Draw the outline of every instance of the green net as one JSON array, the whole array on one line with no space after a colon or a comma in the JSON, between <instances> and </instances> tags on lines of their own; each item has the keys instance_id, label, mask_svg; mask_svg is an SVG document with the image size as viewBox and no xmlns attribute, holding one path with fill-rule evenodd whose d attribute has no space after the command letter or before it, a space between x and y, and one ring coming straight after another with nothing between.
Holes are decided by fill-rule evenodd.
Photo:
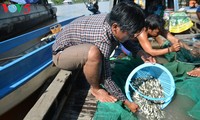
<instances>
[{"instance_id":1,"label":"green net","mask_svg":"<svg viewBox=\"0 0 200 120\"><path fill-rule=\"evenodd\" d=\"M166 54L165 53L165 58L170 62L176 61L183 62L190 64L195 64L193 65L198 64L200 64L200 56L196 56L192 55L190 51L184 48L182 48L177 52L173 52ZM165 48L171 45L170 44L170 43L167 39L162 46L161 47L161 48Z\"/></svg>"},{"instance_id":2,"label":"green net","mask_svg":"<svg viewBox=\"0 0 200 120\"><path fill-rule=\"evenodd\" d=\"M127 56L119 59L112 59L111 61L113 62L114 66L114 68L112 68L112 80L114 80L116 84L120 87L123 93L125 94L125 86L126 80L131 71L138 66L144 62L139 58L135 58L135 60L133 57Z\"/></svg>"},{"instance_id":3,"label":"green net","mask_svg":"<svg viewBox=\"0 0 200 120\"><path fill-rule=\"evenodd\" d=\"M163 64L172 74L175 80L176 86L176 88L177 94L189 96L188 97L191 99L196 103L192 109L188 111L188 115L192 117L193 118L200 120L200 87L200 78L198 77L191 77L187 75L187 72L192 70L195 66L190 64L187 64L179 62L170 62L170 63Z\"/></svg>"},{"instance_id":4,"label":"green net","mask_svg":"<svg viewBox=\"0 0 200 120\"><path fill-rule=\"evenodd\" d=\"M98 102L97 107L97 109L93 119L96 120L136 120L137 118L134 114L120 102L112 103L104 103ZM129 56L125 56L127 57L119 58L111 58L111 63L113 67L112 68L112 78L115 82L121 89L124 94L125 94L125 89L124 89L127 77L134 68L143 63L143 61L139 58L137 58L135 59Z\"/></svg>"},{"instance_id":5,"label":"green net","mask_svg":"<svg viewBox=\"0 0 200 120\"><path fill-rule=\"evenodd\" d=\"M110 103L106 102L102 103L103 102L98 102L97 105L98 106L94 117L93 119L96 120L137 120L137 118L134 114L124 107L120 101L119 101L115 103Z\"/></svg>"},{"instance_id":6,"label":"green net","mask_svg":"<svg viewBox=\"0 0 200 120\"><path fill-rule=\"evenodd\" d=\"M182 119L180 118L186 119L181 116L185 116L182 114L187 114L188 118L200 120L200 84L200 78L196 77L191 77L187 75L187 72L193 69L195 66L191 64L187 64L179 62L175 61L163 64L172 74L174 78L176 85L176 94L186 96L190 98L187 98L194 102L193 106L188 106L187 102L182 105L178 106L175 104L173 109L179 108L180 106L185 109L186 112L180 113L180 117L179 117L175 120ZM131 113L128 109L121 104L121 102L111 103L104 103L98 102L97 106L97 110L94 116L94 120L127 120L131 119L132 120L137 119L136 115ZM121 89L124 93L125 92L124 88L125 86L126 80L128 76L133 69L139 65L143 63L141 59L137 58L135 59L129 56L120 59L112 58L111 57L112 69L112 78ZM169 111L173 111L174 110L169 110L168 113L169 115L173 114L177 114L175 112L171 113ZM181 100L176 97L173 99L178 99L179 101ZM168 107L167 110L172 108ZM177 117L179 115L173 115Z\"/></svg>"}]
</instances>

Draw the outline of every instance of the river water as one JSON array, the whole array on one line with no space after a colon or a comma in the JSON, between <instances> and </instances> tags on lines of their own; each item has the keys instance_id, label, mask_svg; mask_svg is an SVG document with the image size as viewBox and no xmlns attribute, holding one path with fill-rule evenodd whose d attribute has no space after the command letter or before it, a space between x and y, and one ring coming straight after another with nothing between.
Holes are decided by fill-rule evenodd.
<instances>
[{"instance_id":1,"label":"river water","mask_svg":"<svg viewBox=\"0 0 200 120\"><path fill-rule=\"evenodd\" d=\"M79 16L85 15L88 16L86 15L90 15L93 13L91 12L87 9L85 4L83 3L79 3L77 4L68 4L70 5L66 4L58 5L54 6L57 8L57 20L59 21L65 19L67 19ZM99 11L102 13L108 13L109 11L109 1L102 1L104 2L100 2L98 3L99 7Z\"/></svg>"}]
</instances>

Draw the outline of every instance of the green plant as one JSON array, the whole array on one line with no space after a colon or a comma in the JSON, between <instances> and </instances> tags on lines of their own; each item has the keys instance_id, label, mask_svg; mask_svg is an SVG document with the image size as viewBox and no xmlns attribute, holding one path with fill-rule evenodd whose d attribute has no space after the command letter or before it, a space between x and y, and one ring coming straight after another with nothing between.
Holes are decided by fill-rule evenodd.
<instances>
[{"instance_id":1,"label":"green plant","mask_svg":"<svg viewBox=\"0 0 200 120\"><path fill-rule=\"evenodd\" d=\"M74 4L75 3L83 3L83 0L72 0Z\"/></svg>"},{"instance_id":2,"label":"green plant","mask_svg":"<svg viewBox=\"0 0 200 120\"><path fill-rule=\"evenodd\" d=\"M55 5L59 5L64 3L62 2L65 0L52 0L52 1Z\"/></svg>"}]
</instances>

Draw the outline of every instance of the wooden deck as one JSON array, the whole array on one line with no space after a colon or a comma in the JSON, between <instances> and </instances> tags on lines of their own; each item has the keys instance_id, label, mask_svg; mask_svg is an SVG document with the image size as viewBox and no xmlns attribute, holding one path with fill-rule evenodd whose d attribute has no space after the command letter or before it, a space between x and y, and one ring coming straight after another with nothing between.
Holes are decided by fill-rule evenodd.
<instances>
[{"instance_id":1,"label":"wooden deck","mask_svg":"<svg viewBox=\"0 0 200 120\"><path fill-rule=\"evenodd\" d=\"M81 71L77 71L73 72L61 70L50 85L38 100L34 106L32 108L25 117L24 120L91 120L96 110L96 104L97 100L91 94L89 91L89 85L85 79Z\"/></svg>"},{"instance_id":2,"label":"wooden deck","mask_svg":"<svg viewBox=\"0 0 200 120\"><path fill-rule=\"evenodd\" d=\"M84 74L80 74L77 78L77 80L75 84L73 86L71 91L72 91L69 96L64 105L62 111L61 111L59 116L57 120L90 120L92 119L94 114L96 110L96 104L97 100L91 94L89 91L89 87L90 87L83 75Z\"/></svg>"},{"instance_id":3,"label":"wooden deck","mask_svg":"<svg viewBox=\"0 0 200 120\"><path fill-rule=\"evenodd\" d=\"M66 81L69 77L71 73L70 71L65 71L61 70L57 75L55 79L53 81L45 91L36 103L32 108L29 113L28 113L24 119L24 120L28 120L32 119L37 120L44 119L44 118L46 114L50 108L50 107L56 99L59 93L64 85Z\"/></svg>"},{"instance_id":4,"label":"wooden deck","mask_svg":"<svg viewBox=\"0 0 200 120\"><path fill-rule=\"evenodd\" d=\"M196 33L200 33L200 20L197 18L196 13L188 13L190 18L194 25L190 28L190 32L195 34Z\"/></svg>"},{"instance_id":5,"label":"wooden deck","mask_svg":"<svg viewBox=\"0 0 200 120\"><path fill-rule=\"evenodd\" d=\"M96 110L96 99L89 93L87 89L72 89L73 93L69 96L69 99L68 99L63 107L63 110L62 110L60 115L58 119L59 120L90 120L92 119L94 114Z\"/></svg>"}]
</instances>

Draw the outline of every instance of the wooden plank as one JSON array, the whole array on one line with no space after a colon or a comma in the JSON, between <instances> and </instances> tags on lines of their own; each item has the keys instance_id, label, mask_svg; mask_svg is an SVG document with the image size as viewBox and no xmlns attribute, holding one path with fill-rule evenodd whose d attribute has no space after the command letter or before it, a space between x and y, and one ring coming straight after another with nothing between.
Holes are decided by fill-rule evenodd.
<instances>
[{"instance_id":1,"label":"wooden plank","mask_svg":"<svg viewBox=\"0 0 200 120\"><path fill-rule=\"evenodd\" d=\"M24 120L42 120L45 116L51 106L55 100L65 83L68 79L72 72L71 71L61 70L60 71L56 77L55 78L50 85L42 95L36 103L28 113L25 117Z\"/></svg>"},{"instance_id":2,"label":"wooden plank","mask_svg":"<svg viewBox=\"0 0 200 120\"><path fill-rule=\"evenodd\" d=\"M62 105L63 108L61 112L60 113L59 117L55 119L50 119L53 120L92 120L93 117L95 112L96 112L96 107L97 99L89 92L90 86L83 74L81 74L77 76L76 80L77 81L72 83L74 84L73 86L71 91L72 91L68 97L64 105ZM73 78L72 76L71 78Z\"/></svg>"},{"instance_id":3,"label":"wooden plank","mask_svg":"<svg viewBox=\"0 0 200 120\"><path fill-rule=\"evenodd\" d=\"M69 99L70 94L73 94L74 92L72 89L77 80L80 76L82 72L82 70L80 69L76 69L78 70L73 71L71 76L70 79L70 80L67 85L63 92L65 93L63 94L62 94L58 97L61 99L58 99L57 103L58 101L58 103L54 113L52 114L54 115L48 115L50 116L46 115L52 119L50 120L58 120L60 115L65 103Z\"/></svg>"},{"instance_id":4,"label":"wooden plank","mask_svg":"<svg viewBox=\"0 0 200 120\"><path fill-rule=\"evenodd\" d=\"M200 33L200 28L199 30L200 23L199 19L196 17L191 17L191 21L195 24L190 28L190 30L195 32L196 33Z\"/></svg>"},{"instance_id":5,"label":"wooden plank","mask_svg":"<svg viewBox=\"0 0 200 120\"><path fill-rule=\"evenodd\" d=\"M197 35L199 34L178 34L174 36L177 37L179 39L191 39Z\"/></svg>"},{"instance_id":6,"label":"wooden plank","mask_svg":"<svg viewBox=\"0 0 200 120\"><path fill-rule=\"evenodd\" d=\"M191 20L192 21L196 23L200 24L200 22L198 18L196 17L192 17L190 18Z\"/></svg>"}]
</instances>

